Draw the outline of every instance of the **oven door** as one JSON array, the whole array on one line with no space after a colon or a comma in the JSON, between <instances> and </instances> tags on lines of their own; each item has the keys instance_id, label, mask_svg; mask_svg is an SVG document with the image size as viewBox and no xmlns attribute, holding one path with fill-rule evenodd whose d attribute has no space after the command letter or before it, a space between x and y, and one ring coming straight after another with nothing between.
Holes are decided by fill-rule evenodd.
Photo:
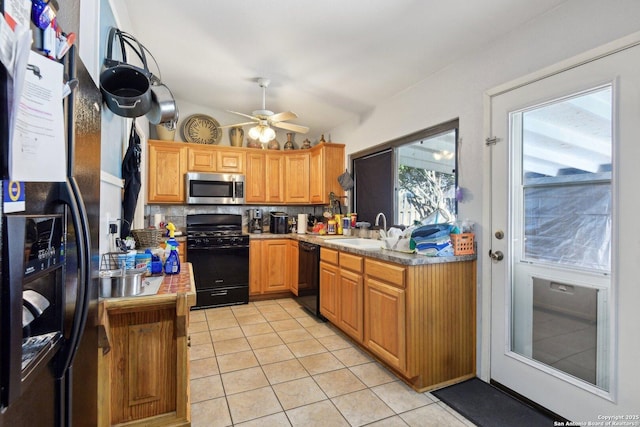
<instances>
[{"instance_id":1,"label":"oven door","mask_svg":"<svg viewBox=\"0 0 640 427\"><path fill-rule=\"evenodd\" d=\"M223 246L221 247L187 248L187 259L192 265L197 297L195 308L213 307L248 303L249 261L249 246Z\"/></svg>"}]
</instances>

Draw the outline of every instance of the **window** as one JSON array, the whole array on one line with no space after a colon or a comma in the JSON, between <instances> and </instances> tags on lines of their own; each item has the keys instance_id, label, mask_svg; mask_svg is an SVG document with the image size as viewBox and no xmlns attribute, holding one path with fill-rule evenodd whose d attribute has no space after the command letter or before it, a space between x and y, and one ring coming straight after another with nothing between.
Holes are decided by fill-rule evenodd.
<instances>
[{"instance_id":1,"label":"window","mask_svg":"<svg viewBox=\"0 0 640 427\"><path fill-rule=\"evenodd\" d=\"M383 212L389 224L409 226L423 219L438 210L446 216L455 216L457 212L456 193L457 182L456 163L458 119L415 133L352 155L352 168L355 185L352 205L358 214L358 220L374 223L377 213Z\"/></svg>"}]
</instances>

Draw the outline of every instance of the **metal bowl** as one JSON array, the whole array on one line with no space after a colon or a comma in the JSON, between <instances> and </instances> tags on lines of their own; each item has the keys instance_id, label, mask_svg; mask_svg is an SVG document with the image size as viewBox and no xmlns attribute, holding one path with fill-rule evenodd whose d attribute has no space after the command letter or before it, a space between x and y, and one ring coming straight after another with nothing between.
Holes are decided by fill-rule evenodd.
<instances>
[{"instance_id":1,"label":"metal bowl","mask_svg":"<svg viewBox=\"0 0 640 427\"><path fill-rule=\"evenodd\" d=\"M124 270L118 269L116 270L102 270L99 272L100 282L100 294L102 298L125 297L139 295L142 291L142 281L147 269L134 269Z\"/></svg>"}]
</instances>

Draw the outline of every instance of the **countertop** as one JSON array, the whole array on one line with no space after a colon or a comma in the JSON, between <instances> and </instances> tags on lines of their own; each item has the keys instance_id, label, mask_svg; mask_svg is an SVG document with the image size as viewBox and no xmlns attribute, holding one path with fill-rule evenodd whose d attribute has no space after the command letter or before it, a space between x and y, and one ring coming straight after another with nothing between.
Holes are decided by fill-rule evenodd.
<instances>
[{"instance_id":1,"label":"countertop","mask_svg":"<svg viewBox=\"0 0 640 427\"><path fill-rule=\"evenodd\" d=\"M194 306L196 301L195 286L193 278L192 264L188 262L181 265L181 269L180 273L173 275L165 275L143 279L149 282L144 288L150 287L151 289L143 289L142 294L128 297L108 298L101 298L100 302L104 303L107 309L120 308L134 305L136 306L153 305L167 303L175 303L179 294L186 294L187 302L187 306ZM153 292L156 288L157 292Z\"/></svg>"},{"instance_id":2,"label":"countertop","mask_svg":"<svg viewBox=\"0 0 640 427\"><path fill-rule=\"evenodd\" d=\"M332 240L342 238L353 238L357 236L331 235L326 235L322 236L318 235L292 233L284 234L259 233L255 234L249 234L250 240L271 239L291 239L313 243L324 247L378 259L403 265L420 265L467 261L477 260L477 254L467 255L443 257L434 257L417 254L411 254L382 249L382 243L380 249L374 250L366 250L348 247L332 243Z\"/></svg>"}]
</instances>

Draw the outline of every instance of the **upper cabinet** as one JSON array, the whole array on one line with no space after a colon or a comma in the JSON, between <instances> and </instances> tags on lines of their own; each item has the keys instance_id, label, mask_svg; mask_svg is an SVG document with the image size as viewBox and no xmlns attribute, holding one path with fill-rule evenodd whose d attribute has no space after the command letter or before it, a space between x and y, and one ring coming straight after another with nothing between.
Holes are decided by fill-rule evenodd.
<instances>
[{"instance_id":1,"label":"upper cabinet","mask_svg":"<svg viewBox=\"0 0 640 427\"><path fill-rule=\"evenodd\" d=\"M185 198L185 190L184 175L187 170L187 147L182 144L178 144L171 142L150 141L148 147L148 202L153 203L183 203Z\"/></svg>"},{"instance_id":2,"label":"upper cabinet","mask_svg":"<svg viewBox=\"0 0 640 427\"><path fill-rule=\"evenodd\" d=\"M344 192L337 179L345 170L345 148L344 144L327 143L319 145L311 149L310 158L310 204L328 204L330 200L328 195L332 192L339 197L345 196Z\"/></svg>"},{"instance_id":3,"label":"upper cabinet","mask_svg":"<svg viewBox=\"0 0 640 427\"><path fill-rule=\"evenodd\" d=\"M294 155L291 154L285 155L285 202L297 204L309 203L309 197L310 191L309 186L310 180L309 176L310 164L310 157L308 152L302 152Z\"/></svg>"},{"instance_id":4,"label":"upper cabinet","mask_svg":"<svg viewBox=\"0 0 640 427\"><path fill-rule=\"evenodd\" d=\"M185 199L184 173L189 172L238 173L245 174L245 204L328 204L331 191L340 197L345 195L337 180L338 176L344 171L344 144L324 143L315 146L308 150L278 151L196 144L149 140L148 145L148 203L184 203Z\"/></svg>"},{"instance_id":5,"label":"upper cabinet","mask_svg":"<svg viewBox=\"0 0 640 427\"><path fill-rule=\"evenodd\" d=\"M265 152L256 150L255 151L246 153L246 168L245 191L245 202L249 204L252 203L260 203L266 201L266 183L265 179L266 175L266 163Z\"/></svg>"},{"instance_id":6,"label":"upper cabinet","mask_svg":"<svg viewBox=\"0 0 640 427\"><path fill-rule=\"evenodd\" d=\"M203 146L191 147L188 147L188 171L199 172L236 173L243 173L245 169L245 152L232 149L226 149L213 146Z\"/></svg>"}]
</instances>

